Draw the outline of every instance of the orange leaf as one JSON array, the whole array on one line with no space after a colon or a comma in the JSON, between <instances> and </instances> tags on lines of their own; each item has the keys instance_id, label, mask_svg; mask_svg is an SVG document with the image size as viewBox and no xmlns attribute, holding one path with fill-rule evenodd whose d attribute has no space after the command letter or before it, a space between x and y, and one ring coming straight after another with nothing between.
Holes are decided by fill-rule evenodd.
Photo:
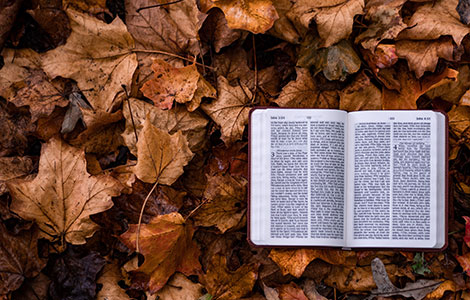
<instances>
[{"instance_id":1,"label":"orange leaf","mask_svg":"<svg viewBox=\"0 0 470 300\"><path fill-rule=\"evenodd\" d=\"M281 300L308 300L308 299L304 293L294 282L290 282L289 284L284 285L279 288L279 296Z\"/></svg>"}]
</instances>

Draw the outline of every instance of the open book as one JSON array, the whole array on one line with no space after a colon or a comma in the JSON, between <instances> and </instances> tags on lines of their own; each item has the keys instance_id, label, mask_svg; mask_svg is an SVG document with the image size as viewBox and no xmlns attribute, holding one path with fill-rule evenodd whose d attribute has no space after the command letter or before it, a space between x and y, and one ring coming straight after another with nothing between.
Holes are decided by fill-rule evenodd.
<instances>
[{"instance_id":1,"label":"open book","mask_svg":"<svg viewBox=\"0 0 470 300\"><path fill-rule=\"evenodd\" d=\"M248 239L256 246L327 246L349 248L444 248L447 242L447 199L446 195L447 151L447 124L445 113L430 111L365 111L348 113L340 110L259 108L252 110L250 116L250 178Z\"/></svg>"}]
</instances>

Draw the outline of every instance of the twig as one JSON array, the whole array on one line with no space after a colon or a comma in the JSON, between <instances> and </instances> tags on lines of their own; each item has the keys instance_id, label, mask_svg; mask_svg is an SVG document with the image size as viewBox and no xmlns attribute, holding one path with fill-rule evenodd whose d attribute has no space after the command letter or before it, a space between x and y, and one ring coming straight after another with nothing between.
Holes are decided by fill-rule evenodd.
<instances>
[{"instance_id":1,"label":"twig","mask_svg":"<svg viewBox=\"0 0 470 300\"><path fill-rule=\"evenodd\" d=\"M206 199L194 209L186 216L184 220L185 220L186 223L187 219L189 219L189 217L193 215L196 211L206 203L208 202L208 199Z\"/></svg>"},{"instance_id":2,"label":"twig","mask_svg":"<svg viewBox=\"0 0 470 300\"><path fill-rule=\"evenodd\" d=\"M147 195L142 205L140 215L139 214L138 226L136 234L136 251L140 253L139 239L141 226L142 219L144 210L147 202L150 196L158 185L158 180L157 180L150 191Z\"/></svg>"},{"instance_id":3,"label":"twig","mask_svg":"<svg viewBox=\"0 0 470 300\"><path fill-rule=\"evenodd\" d=\"M126 95L127 103L128 103L128 107L130 114L132 123L135 136L136 143L137 145L138 140L138 136L136 130L136 128L130 103L129 99L129 95L127 89L125 85L121 85Z\"/></svg>"},{"instance_id":4,"label":"twig","mask_svg":"<svg viewBox=\"0 0 470 300\"><path fill-rule=\"evenodd\" d=\"M160 54L169 56L181 59L195 64L201 66L205 66L206 68L215 69L213 68L197 62L194 62L194 60L189 59L179 55L163 51L157 50L139 49L132 49L131 52L135 52L148 53Z\"/></svg>"},{"instance_id":5,"label":"twig","mask_svg":"<svg viewBox=\"0 0 470 300\"><path fill-rule=\"evenodd\" d=\"M167 5L175 4L184 1L182 0L176 0L176 1L160 4L152 5L138 8L138 9L135 11L139 13L142 10L153 8L159 7Z\"/></svg>"}]
</instances>

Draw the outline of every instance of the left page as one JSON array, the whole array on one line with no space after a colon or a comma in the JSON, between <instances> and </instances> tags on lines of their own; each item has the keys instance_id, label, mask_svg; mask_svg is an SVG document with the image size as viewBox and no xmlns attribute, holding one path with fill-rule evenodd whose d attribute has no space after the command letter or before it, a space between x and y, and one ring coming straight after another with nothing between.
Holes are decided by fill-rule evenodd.
<instances>
[{"instance_id":1,"label":"left page","mask_svg":"<svg viewBox=\"0 0 470 300\"><path fill-rule=\"evenodd\" d=\"M345 192L345 169L347 112L337 110L304 109L257 109L252 112L250 122L250 239L255 245L277 246L345 246Z\"/></svg>"}]
</instances>

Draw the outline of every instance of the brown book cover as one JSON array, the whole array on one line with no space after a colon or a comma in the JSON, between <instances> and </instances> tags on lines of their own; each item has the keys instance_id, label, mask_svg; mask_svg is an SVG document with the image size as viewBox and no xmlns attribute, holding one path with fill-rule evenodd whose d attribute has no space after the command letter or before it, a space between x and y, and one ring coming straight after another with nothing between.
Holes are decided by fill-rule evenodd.
<instances>
[{"instance_id":1,"label":"brown book cover","mask_svg":"<svg viewBox=\"0 0 470 300\"><path fill-rule=\"evenodd\" d=\"M358 247L356 248L330 246L308 246L286 245L258 245L253 242L250 235L251 229L251 172L252 164L251 160L252 148L252 135L251 131L252 121L252 113L258 109L314 109L312 108L294 108L288 107L284 108L259 106L252 108L249 113L248 150L248 163L249 167L248 178L248 182L247 231L247 238L248 242L252 247L261 248L304 248L327 249L361 250L382 250L384 249L400 251L433 252L437 252L442 251L448 247L448 230L449 188L448 159L449 155L448 132L448 123L449 123L447 114L441 110L432 110L443 114L445 118L445 126L444 130L445 134L445 192L445 230L444 228L445 236L445 240L444 245L440 248L412 248L390 247L376 247L372 248L368 247Z\"/></svg>"}]
</instances>

